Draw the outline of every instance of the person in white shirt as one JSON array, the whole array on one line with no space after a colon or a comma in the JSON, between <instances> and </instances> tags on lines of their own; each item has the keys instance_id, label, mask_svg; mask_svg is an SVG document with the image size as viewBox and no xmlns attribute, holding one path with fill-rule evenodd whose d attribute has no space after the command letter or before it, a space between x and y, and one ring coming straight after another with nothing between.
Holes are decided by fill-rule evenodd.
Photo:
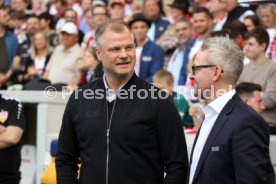
<instances>
[{"instance_id":1,"label":"person in white shirt","mask_svg":"<svg viewBox=\"0 0 276 184\"><path fill-rule=\"evenodd\" d=\"M195 84L195 96L204 101L203 108L205 116L194 143L191 156L188 184L208 184L235 183L254 184L252 183L264 184L268 183L268 177L269 173L268 168L270 163L269 154L269 130L267 125L260 115L241 100L234 90L237 81L243 69L243 53L235 43L229 37L213 37L205 40L199 52L197 53L193 62L191 78Z\"/></svg>"},{"instance_id":2,"label":"person in white shirt","mask_svg":"<svg viewBox=\"0 0 276 184\"><path fill-rule=\"evenodd\" d=\"M184 58L184 54L186 47L187 43L191 40L193 36L193 32L190 21L186 19L181 19L175 23L175 30L178 41L178 47L177 47L169 61L167 70L173 74L175 83L174 84L175 89L178 85L179 78L182 65L186 65L189 63L185 63Z\"/></svg>"}]
</instances>

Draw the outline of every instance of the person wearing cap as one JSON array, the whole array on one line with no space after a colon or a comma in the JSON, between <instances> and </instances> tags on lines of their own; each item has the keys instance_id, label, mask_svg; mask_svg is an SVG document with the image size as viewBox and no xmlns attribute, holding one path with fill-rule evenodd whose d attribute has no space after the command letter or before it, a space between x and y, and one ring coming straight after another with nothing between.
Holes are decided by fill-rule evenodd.
<instances>
[{"instance_id":1,"label":"person wearing cap","mask_svg":"<svg viewBox=\"0 0 276 184\"><path fill-rule=\"evenodd\" d=\"M113 0L112 2L111 0L109 12L110 12L110 17L111 19L124 20L125 11L124 7L125 9L125 4L123 0Z\"/></svg>"},{"instance_id":2,"label":"person wearing cap","mask_svg":"<svg viewBox=\"0 0 276 184\"><path fill-rule=\"evenodd\" d=\"M164 58L164 53L160 46L148 39L147 34L149 28L151 24L150 20L145 17L142 13L136 13L138 14L134 14L128 23L134 35L136 42L137 45L136 50L136 63L134 68L137 75L148 82L152 82L152 78L156 72L157 72L163 68Z\"/></svg>"},{"instance_id":3,"label":"person wearing cap","mask_svg":"<svg viewBox=\"0 0 276 184\"><path fill-rule=\"evenodd\" d=\"M65 22L72 22L76 25L78 26L78 16L77 12L73 9L72 8L68 8L66 11L64 16ZM78 43L81 44L83 42L84 34L79 28L78 30Z\"/></svg>"},{"instance_id":4,"label":"person wearing cap","mask_svg":"<svg viewBox=\"0 0 276 184\"><path fill-rule=\"evenodd\" d=\"M184 15L188 16L187 19L189 16L188 11L189 5L189 1L187 0L174 0L173 3L169 4L169 5L171 9L171 12L170 10L173 20L174 24L175 23L179 20L184 17Z\"/></svg>"},{"instance_id":5,"label":"person wearing cap","mask_svg":"<svg viewBox=\"0 0 276 184\"><path fill-rule=\"evenodd\" d=\"M79 74L79 72L77 68L77 62L78 58L82 55L81 49L78 43L78 30L75 24L71 22L66 22L63 26L61 30L62 40L61 44L55 48L44 73L43 78L48 80L53 84L61 83L64 84L68 84L72 82Z\"/></svg>"}]
</instances>

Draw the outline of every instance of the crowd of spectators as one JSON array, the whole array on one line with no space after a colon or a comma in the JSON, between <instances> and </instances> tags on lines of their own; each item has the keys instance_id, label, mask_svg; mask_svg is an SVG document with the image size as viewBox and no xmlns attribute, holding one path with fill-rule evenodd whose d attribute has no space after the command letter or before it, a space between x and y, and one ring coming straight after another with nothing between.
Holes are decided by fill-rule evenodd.
<instances>
[{"instance_id":1,"label":"crowd of spectators","mask_svg":"<svg viewBox=\"0 0 276 184\"><path fill-rule=\"evenodd\" d=\"M126 21L129 25L134 35L136 42L136 61L135 70L136 74L148 82L152 82L154 76L158 71L165 70L173 74L174 90L179 86L192 86L194 82L189 79L189 73L191 69L191 62L205 39L213 35L226 35L233 39L238 46L245 52L244 65L251 64L250 76L254 71L254 76L259 77L257 81L245 77L250 75L243 72L242 81L261 83L264 94L270 94L276 96L276 85L265 86L272 81L276 81L276 71L274 66L276 61L276 4L269 3L259 4L240 4L235 0L172 0L168 1L156 0L144 0L140 1L130 0L57 0L46 1L36 0L0 0L0 89L6 89L15 84L21 84L23 89L42 89L39 84L48 85L64 85L74 89L94 79L102 76L102 67L95 54L94 33L96 28L108 19L118 19ZM264 113L273 112L276 108L276 101L270 97L265 104ZM260 70L262 63L271 63L266 69L270 75L266 80L262 78L264 71ZM251 32L257 29L263 31L268 40L263 41ZM269 124L276 129L276 119L268 118ZM254 43L261 52L254 51Z\"/></svg>"}]
</instances>

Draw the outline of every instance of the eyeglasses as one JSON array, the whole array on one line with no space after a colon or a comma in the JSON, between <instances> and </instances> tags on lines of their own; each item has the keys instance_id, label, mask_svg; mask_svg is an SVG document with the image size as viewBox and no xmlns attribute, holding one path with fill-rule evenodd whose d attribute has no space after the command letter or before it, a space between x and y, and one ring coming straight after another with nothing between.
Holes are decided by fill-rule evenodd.
<instances>
[{"instance_id":1,"label":"eyeglasses","mask_svg":"<svg viewBox=\"0 0 276 184\"><path fill-rule=\"evenodd\" d=\"M192 72L194 76L196 72L197 73L200 69L200 68L204 68L217 67L217 65L193 65L192 68ZM222 73L225 71L221 70Z\"/></svg>"}]
</instances>

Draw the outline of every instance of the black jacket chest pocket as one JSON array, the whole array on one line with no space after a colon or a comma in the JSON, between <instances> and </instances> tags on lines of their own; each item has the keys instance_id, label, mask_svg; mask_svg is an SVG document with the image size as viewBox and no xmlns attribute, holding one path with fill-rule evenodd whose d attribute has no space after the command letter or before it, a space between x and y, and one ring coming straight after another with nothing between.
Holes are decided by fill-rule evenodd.
<instances>
[{"instance_id":1,"label":"black jacket chest pocket","mask_svg":"<svg viewBox=\"0 0 276 184\"><path fill-rule=\"evenodd\" d=\"M210 151L212 154L218 154L227 152L231 151L231 148L229 143L224 143L226 144L215 144L211 146Z\"/></svg>"}]
</instances>

